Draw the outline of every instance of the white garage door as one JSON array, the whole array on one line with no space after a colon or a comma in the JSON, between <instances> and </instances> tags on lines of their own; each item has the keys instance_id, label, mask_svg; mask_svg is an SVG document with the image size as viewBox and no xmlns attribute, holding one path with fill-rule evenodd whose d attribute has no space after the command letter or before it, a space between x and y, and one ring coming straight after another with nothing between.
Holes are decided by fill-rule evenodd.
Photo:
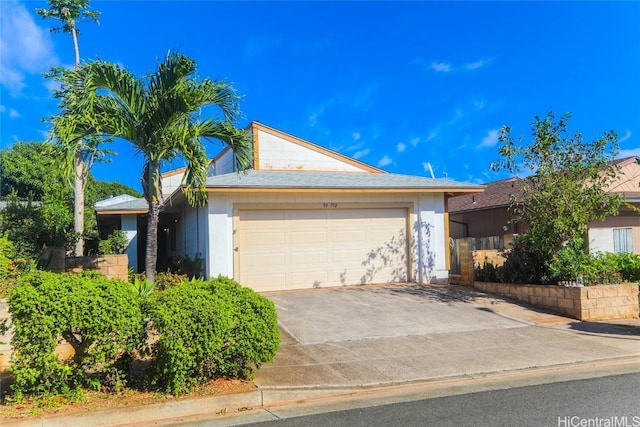
<instances>
[{"instance_id":1,"label":"white garage door","mask_svg":"<svg viewBox=\"0 0 640 427\"><path fill-rule=\"evenodd\" d=\"M240 210L237 245L237 257L240 283L259 291L312 288L317 287L405 281L407 277L407 251L406 230L407 208L391 209L333 209L311 210Z\"/></svg>"}]
</instances>

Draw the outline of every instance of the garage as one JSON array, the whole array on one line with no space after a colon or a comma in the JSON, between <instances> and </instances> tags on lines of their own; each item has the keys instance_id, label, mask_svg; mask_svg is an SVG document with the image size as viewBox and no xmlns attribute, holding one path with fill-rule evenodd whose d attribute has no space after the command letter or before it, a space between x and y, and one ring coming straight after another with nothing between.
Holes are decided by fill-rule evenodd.
<instances>
[{"instance_id":1,"label":"garage","mask_svg":"<svg viewBox=\"0 0 640 427\"><path fill-rule=\"evenodd\" d=\"M239 282L258 291L286 290L373 283L401 282L407 280L408 262L407 226L408 208L367 208L337 209L330 206L324 209L298 209L291 207L284 209L242 209L238 211L235 256Z\"/></svg>"}]
</instances>

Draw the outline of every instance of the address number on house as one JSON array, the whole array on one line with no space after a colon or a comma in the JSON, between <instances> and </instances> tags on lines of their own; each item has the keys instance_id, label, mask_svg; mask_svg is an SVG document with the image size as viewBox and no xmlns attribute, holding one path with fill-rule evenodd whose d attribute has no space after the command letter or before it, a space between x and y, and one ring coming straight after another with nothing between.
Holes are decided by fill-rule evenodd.
<instances>
[{"instance_id":1,"label":"address number on house","mask_svg":"<svg viewBox=\"0 0 640 427\"><path fill-rule=\"evenodd\" d=\"M321 205L325 208L336 208L338 207L338 203L333 203L325 202Z\"/></svg>"}]
</instances>

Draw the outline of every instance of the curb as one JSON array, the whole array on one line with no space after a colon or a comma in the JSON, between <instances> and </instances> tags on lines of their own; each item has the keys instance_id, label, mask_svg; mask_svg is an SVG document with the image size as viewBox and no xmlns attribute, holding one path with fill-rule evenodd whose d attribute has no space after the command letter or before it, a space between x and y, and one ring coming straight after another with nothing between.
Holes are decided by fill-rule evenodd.
<instances>
[{"instance_id":1,"label":"curb","mask_svg":"<svg viewBox=\"0 0 640 427\"><path fill-rule=\"evenodd\" d=\"M9 427L67 427L71 425L85 425L111 427L197 417L229 414L250 409L309 404L341 400L373 401L382 399L413 400L427 397L431 398L554 382L591 378L602 376L640 372L640 356L626 357L519 370L457 376L431 380L345 388L269 388L236 394L163 403L150 404L145 406L121 408L89 413L78 413L71 415L55 415L12 421L3 421L2 424Z\"/></svg>"}]
</instances>

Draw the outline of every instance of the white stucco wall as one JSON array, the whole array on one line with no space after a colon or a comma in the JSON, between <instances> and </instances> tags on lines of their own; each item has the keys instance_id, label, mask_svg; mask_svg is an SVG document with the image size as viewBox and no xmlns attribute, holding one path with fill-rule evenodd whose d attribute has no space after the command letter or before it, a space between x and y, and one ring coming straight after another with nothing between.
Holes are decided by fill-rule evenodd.
<instances>
[{"instance_id":1,"label":"white stucco wall","mask_svg":"<svg viewBox=\"0 0 640 427\"><path fill-rule=\"evenodd\" d=\"M327 171L358 172L363 172L363 169L322 153L291 142L266 132L258 130L258 155L259 169L264 170L304 170Z\"/></svg>"},{"instance_id":2,"label":"white stucco wall","mask_svg":"<svg viewBox=\"0 0 640 427\"><path fill-rule=\"evenodd\" d=\"M445 242L444 205L444 196L440 193L421 195L396 193L372 194L364 194L360 195L327 193L323 194L269 193L251 193L237 194L213 193L209 195L207 227L209 234L209 251L207 259L207 277L214 277L220 274L231 277L234 275L234 228L233 217L235 204L255 204L259 205L270 204L286 205L297 204L318 204L318 209L322 203L340 203L385 204L401 203L412 205L412 212L409 222L412 234L420 220L423 225L422 246L420 250L416 247L414 251L414 262L412 268L412 280L419 280L418 255L426 257L431 250L434 254L432 263L423 260L422 265L432 265L432 268L422 274L423 281L444 280L449 276L446 267L446 251L448 247ZM418 237L414 234L411 238L417 245ZM424 231L426 226L430 227L428 233Z\"/></svg>"}]
</instances>

